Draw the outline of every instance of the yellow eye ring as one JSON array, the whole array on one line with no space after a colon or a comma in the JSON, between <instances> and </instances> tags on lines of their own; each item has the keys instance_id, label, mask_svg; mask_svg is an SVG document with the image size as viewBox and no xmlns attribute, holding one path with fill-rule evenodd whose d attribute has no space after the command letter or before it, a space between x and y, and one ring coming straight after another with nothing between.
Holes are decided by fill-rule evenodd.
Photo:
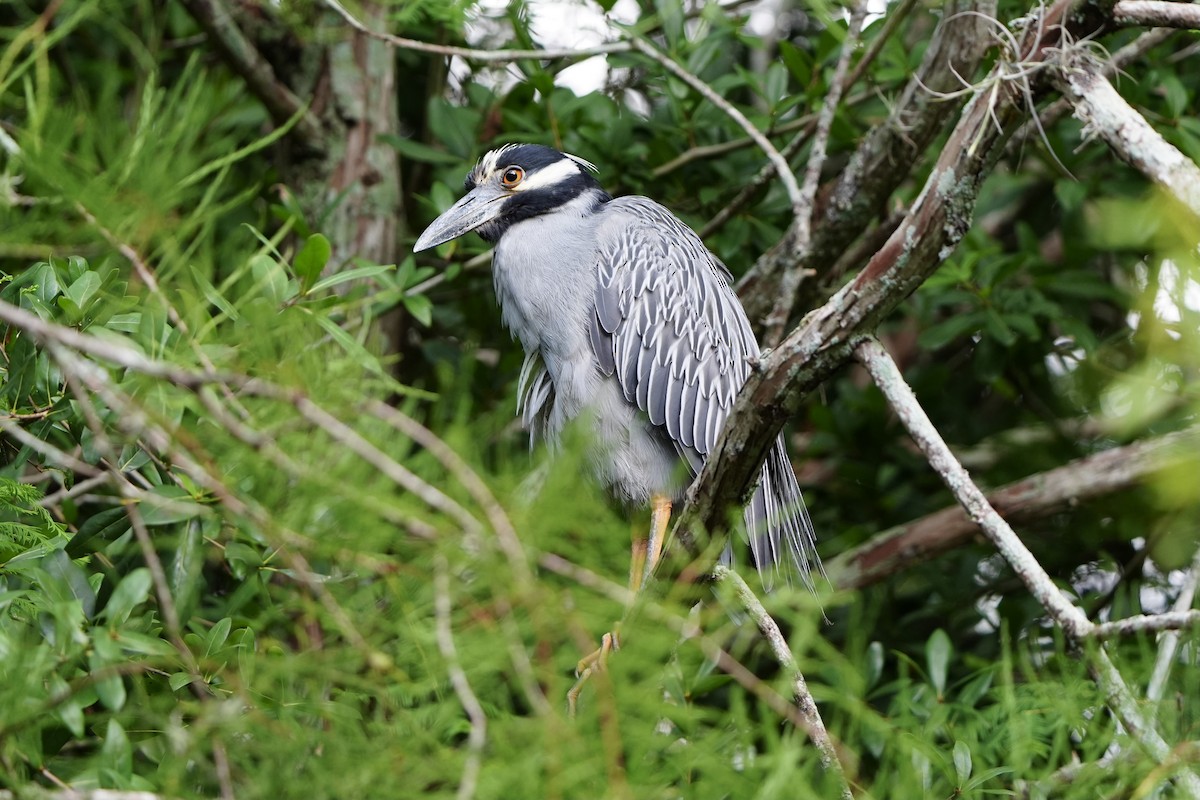
<instances>
[{"instance_id":1,"label":"yellow eye ring","mask_svg":"<svg viewBox=\"0 0 1200 800\"><path fill-rule=\"evenodd\" d=\"M504 171L501 177L501 184L506 188L514 188L522 182L525 176L525 172L522 168L515 166L509 166Z\"/></svg>"}]
</instances>

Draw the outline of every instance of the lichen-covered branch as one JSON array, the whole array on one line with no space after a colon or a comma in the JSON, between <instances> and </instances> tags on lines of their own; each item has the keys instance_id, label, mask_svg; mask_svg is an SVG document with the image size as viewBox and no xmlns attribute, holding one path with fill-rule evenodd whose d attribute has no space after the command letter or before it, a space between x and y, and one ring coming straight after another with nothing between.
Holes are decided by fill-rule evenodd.
<instances>
[{"instance_id":1,"label":"lichen-covered branch","mask_svg":"<svg viewBox=\"0 0 1200 800\"><path fill-rule=\"evenodd\" d=\"M1002 517L1011 522L1036 519L1071 506L1083 500L1118 491L1137 484L1182 448L1200 446L1200 429L1193 428L1094 454L1010 484L988 494L987 499ZM955 547L977 534L978 529L959 506L955 505L882 532L857 547L839 554L825 564L831 582L839 589L852 589L867 586Z\"/></svg>"},{"instance_id":2,"label":"lichen-covered branch","mask_svg":"<svg viewBox=\"0 0 1200 800\"><path fill-rule=\"evenodd\" d=\"M1075 50L1067 54L1056 76L1056 83L1074 106L1076 116L1085 124L1085 135L1095 135L1104 140L1118 157L1140 171L1190 209L1195 215L1200 216L1200 167L1163 138L1133 107L1128 104L1105 78L1098 62L1087 51Z\"/></svg>"},{"instance_id":3,"label":"lichen-covered branch","mask_svg":"<svg viewBox=\"0 0 1200 800\"><path fill-rule=\"evenodd\" d=\"M1018 59L1026 68L1015 78L1008 63L998 62L984 83L989 88L974 95L964 109L921 192L903 221L857 276L811 314L771 352L762 357L739 394L719 440L689 493L689 500L675 528L685 545L693 542L693 532L723 530L726 509L743 504L769 448L784 423L808 392L844 364L861 335L871 332L882 319L936 270L970 228L979 186L990 171L1007 138L1026 114L1028 69L1060 54L1065 36L1080 37L1100 30L1105 23L1072 0L1057 0L1037 25L1028 26Z\"/></svg>"}]
</instances>

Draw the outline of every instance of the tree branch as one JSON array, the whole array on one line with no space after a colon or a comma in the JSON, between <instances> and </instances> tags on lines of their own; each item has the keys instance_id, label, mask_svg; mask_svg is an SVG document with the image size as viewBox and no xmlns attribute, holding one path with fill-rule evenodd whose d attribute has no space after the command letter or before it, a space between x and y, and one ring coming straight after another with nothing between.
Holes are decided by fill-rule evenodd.
<instances>
[{"instance_id":1,"label":"tree branch","mask_svg":"<svg viewBox=\"0 0 1200 800\"><path fill-rule=\"evenodd\" d=\"M1118 0L1113 7L1113 17L1115 22L1121 25L1136 26L1151 26L1200 30L1200 4L1192 2L1184 2L1164 0Z\"/></svg>"},{"instance_id":2,"label":"tree branch","mask_svg":"<svg viewBox=\"0 0 1200 800\"><path fill-rule=\"evenodd\" d=\"M202 28L233 70L242 77L251 93L258 97L277 124L283 124L299 113L300 117L294 129L307 147L319 151L324 149L326 138L316 117L308 110L304 108L305 104L277 77L271 65L259 52L254 44L239 27L222 0L183 0L183 5Z\"/></svg>"},{"instance_id":3,"label":"tree branch","mask_svg":"<svg viewBox=\"0 0 1200 800\"><path fill-rule=\"evenodd\" d=\"M1083 612L1064 595L1007 523L988 503L986 498L954 456L904 380L895 363L876 339L866 339L855 347L855 355L866 368L932 467L971 518L980 528L1043 608L1073 642L1082 643L1086 638L1098 636L1103 629L1092 624ZM1162 761L1169 757L1170 749L1138 703L1102 646L1095 646L1086 653L1090 672L1106 696L1106 703L1129 733L1153 758ZM1190 771L1184 771L1177 777L1192 796L1200 796L1200 778ZM1145 617L1141 625L1149 625L1153 617ZM1188 620L1170 620L1181 624Z\"/></svg>"},{"instance_id":4,"label":"tree branch","mask_svg":"<svg viewBox=\"0 0 1200 800\"><path fill-rule=\"evenodd\" d=\"M828 733L815 701L808 689L806 681L778 625L766 610L755 594L738 573L721 564L711 571L714 581L731 585L739 604L748 612L771 649L780 666L792 675L794 704L805 723L804 730L818 749L823 768L839 779L842 799L851 800L852 795L836 748Z\"/></svg>"},{"instance_id":5,"label":"tree branch","mask_svg":"<svg viewBox=\"0 0 1200 800\"><path fill-rule=\"evenodd\" d=\"M1131 487L1162 466L1172 453L1182 448L1200 446L1200 427L1104 451L1007 485L989 494L987 500L1010 523L1035 519L1074 505L1081 501ZM831 582L839 589L858 589L874 583L958 546L976 534L978 529L959 506L955 505L876 535L866 542L827 561L826 570Z\"/></svg>"},{"instance_id":6,"label":"tree branch","mask_svg":"<svg viewBox=\"0 0 1200 800\"><path fill-rule=\"evenodd\" d=\"M749 494L767 452L785 422L809 392L845 362L858 338L871 330L942 263L969 229L979 186L1027 109L1027 71L1061 52L1064 34L1077 38L1097 32L1104 22L1074 0L1060 0L1046 10L1040 24L1029 26L1016 56L1026 69L1016 78L1009 73L1010 63L998 62L984 83L988 88L971 97L921 192L902 223L859 274L812 314L773 351L763 356L746 381L725 424L717 444L689 492L689 499L674 528L686 546L695 546L694 536L725 529L726 509L742 505Z\"/></svg>"},{"instance_id":7,"label":"tree branch","mask_svg":"<svg viewBox=\"0 0 1200 800\"><path fill-rule=\"evenodd\" d=\"M472 688L458 658L451 625L451 602L446 560L439 555L435 561L434 589L435 595L436 639L439 650L445 662L450 681L470 723L470 729L467 742L468 753L456 796L457 800L468 800L474 796L482 761L483 750L486 744L487 716Z\"/></svg>"},{"instance_id":8,"label":"tree branch","mask_svg":"<svg viewBox=\"0 0 1200 800\"><path fill-rule=\"evenodd\" d=\"M1060 70L1056 71L1056 83L1074 106L1076 116L1085 124L1084 135L1094 134L1103 139L1118 157L1140 171L1175 197L1195 214L1200 217L1200 167L1163 138L1133 107L1129 105L1103 76L1100 66L1091 55L1080 49L1072 49L1066 56Z\"/></svg>"},{"instance_id":9,"label":"tree branch","mask_svg":"<svg viewBox=\"0 0 1200 800\"><path fill-rule=\"evenodd\" d=\"M801 253L794 254L790 231L770 250L761 256L736 286L751 322L761 321L769 313L779 295L780 277L792 269L807 269L822 274L824 284L833 278L828 273L842 251L869 226L892 194L919 164L922 155L953 113L957 102L941 99L935 95L962 88L958 75L973 75L990 44L984 22L979 16L963 14L964 9L994 14L995 0L947 0L943 10L943 21L936 30L921 65L902 92L888 118L873 128L863 139L829 193L823 216L814 226L812 239ZM816 297L816 280L803 283L793 307L807 307Z\"/></svg>"}]
</instances>

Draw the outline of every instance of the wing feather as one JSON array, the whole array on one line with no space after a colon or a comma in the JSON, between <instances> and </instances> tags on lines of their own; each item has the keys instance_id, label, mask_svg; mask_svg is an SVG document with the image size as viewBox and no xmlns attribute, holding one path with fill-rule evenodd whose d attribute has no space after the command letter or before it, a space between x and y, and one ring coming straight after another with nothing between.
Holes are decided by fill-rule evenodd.
<instances>
[{"instance_id":1,"label":"wing feather","mask_svg":"<svg viewBox=\"0 0 1200 800\"><path fill-rule=\"evenodd\" d=\"M696 475L714 446L759 348L733 289L729 270L705 248L699 237L662 206L643 197L623 197L605 204L597 234L596 316L591 337L601 371L616 376L625 398L646 413L651 424L663 428ZM758 486L744 512L753 556L765 583L771 583L770 565L779 565L785 551L810 587L809 564L816 562L812 530L781 438L769 454Z\"/></svg>"}]
</instances>

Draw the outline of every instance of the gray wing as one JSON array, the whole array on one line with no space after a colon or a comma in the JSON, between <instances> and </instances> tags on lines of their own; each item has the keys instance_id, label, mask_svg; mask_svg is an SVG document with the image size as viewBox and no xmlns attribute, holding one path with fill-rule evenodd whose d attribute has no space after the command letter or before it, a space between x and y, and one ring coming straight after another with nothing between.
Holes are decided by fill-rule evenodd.
<instances>
[{"instance_id":1,"label":"gray wing","mask_svg":"<svg viewBox=\"0 0 1200 800\"><path fill-rule=\"evenodd\" d=\"M591 342L602 372L617 379L626 399L645 412L653 425L663 428L696 475L714 446L736 396L749 374L750 362L760 351L743 309L731 287L732 279L727 270L705 247L697 235L662 206L644 197L623 197L607 203L599 231L596 314L591 326ZM745 512L753 559L767 585L772 580L767 565L780 565L782 548L809 586L809 562L816 562L812 529L781 438L769 454L757 489Z\"/></svg>"}]
</instances>

